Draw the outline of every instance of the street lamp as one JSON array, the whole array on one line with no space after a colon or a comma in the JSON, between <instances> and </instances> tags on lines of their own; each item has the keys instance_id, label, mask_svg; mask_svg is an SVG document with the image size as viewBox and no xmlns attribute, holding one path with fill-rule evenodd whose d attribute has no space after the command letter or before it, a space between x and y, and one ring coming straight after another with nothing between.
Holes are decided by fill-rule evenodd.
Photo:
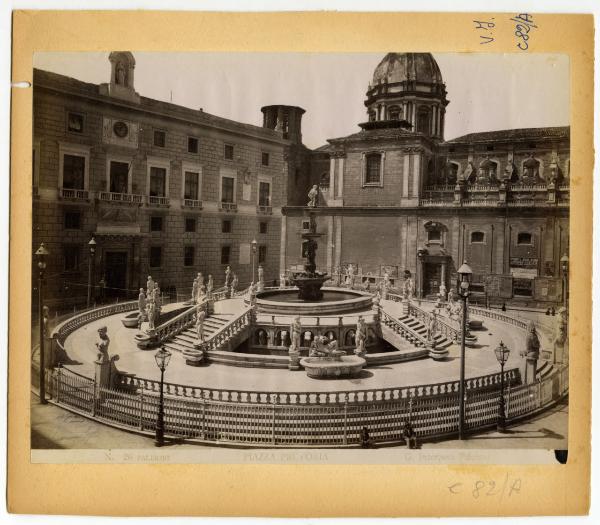
<instances>
[{"instance_id":1,"label":"street lamp","mask_svg":"<svg viewBox=\"0 0 600 525\"><path fill-rule=\"evenodd\" d=\"M169 363L172 354L162 346L161 348L155 355L155 360L161 372L160 385L159 405L155 439L155 446L160 447L164 445L164 396L163 392L164 382L164 373Z\"/></svg>"},{"instance_id":2,"label":"street lamp","mask_svg":"<svg viewBox=\"0 0 600 525\"><path fill-rule=\"evenodd\" d=\"M255 282L255 261L257 249L257 242L255 238L254 238L251 243L252 249L252 275L251 282Z\"/></svg>"},{"instance_id":3,"label":"street lamp","mask_svg":"<svg viewBox=\"0 0 600 525\"><path fill-rule=\"evenodd\" d=\"M42 242L35 253L38 259L38 266L39 270L38 281L38 302L39 324L39 388L40 404L47 404L45 393L45 351L44 347L45 339L45 330L43 314L43 286L44 274L46 267L46 256L50 254Z\"/></svg>"},{"instance_id":4,"label":"street lamp","mask_svg":"<svg viewBox=\"0 0 600 525\"><path fill-rule=\"evenodd\" d=\"M88 274L87 297L87 307L90 308L91 298L91 282L93 261L95 256L96 244L97 244L93 236L88 244L90 251L90 255L88 267Z\"/></svg>"},{"instance_id":5,"label":"street lamp","mask_svg":"<svg viewBox=\"0 0 600 525\"><path fill-rule=\"evenodd\" d=\"M469 287L472 271L465 260L462 265L458 270L459 281L457 287L458 293L462 300L462 316L461 339L460 379L459 384L459 439L462 440L464 436L465 410L465 342L467 331L467 301L469 294Z\"/></svg>"},{"instance_id":6,"label":"street lamp","mask_svg":"<svg viewBox=\"0 0 600 525\"><path fill-rule=\"evenodd\" d=\"M567 254L565 254L560 258L561 267L563 278L563 305L566 309L568 306L568 288L569 266L569 259Z\"/></svg>"},{"instance_id":7,"label":"street lamp","mask_svg":"<svg viewBox=\"0 0 600 525\"><path fill-rule=\"evenodd\" d=\"M504 366L508 359L511 350L501 341L499 345L495 350L496 357L501 366L501 382L499 404L497 424L497 430L500 432L505 432L506 428L505 402L504 395Z\"/></svg>"}]
</instances>

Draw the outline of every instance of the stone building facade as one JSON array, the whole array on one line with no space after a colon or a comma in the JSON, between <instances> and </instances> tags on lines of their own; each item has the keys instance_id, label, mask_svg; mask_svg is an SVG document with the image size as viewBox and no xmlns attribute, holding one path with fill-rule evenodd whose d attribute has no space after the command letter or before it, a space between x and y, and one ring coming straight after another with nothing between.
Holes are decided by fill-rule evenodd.
<instances>
[{"instance_id":1,"label":"stone building facade","mask_svg":"<svg viewBox=\"0 0 600 525\"><path fill-rule=\"evenodd\" d=\"M164 291L187 293L197 272L214 276L215 286L221 286L227 264L238 276L241 287L248 284L259 263L264 266L266 281L278 278L282 208L287 203L288 173L293 172L296 184L308 185L308 175L295 167L307 150L300 143L299 122L303 109L273 106L262 109L265 116L293 113L298 120L291 123L299 129L289 138L286 130L244 124L139 95L134 88L135 59L130 52L111 52L111 81L99 86L41 70L34 71L33 198L33 248L44 242L49 251L47 272L47 302L64 304L85 302L89 274L94 295L132 297L150 273ZM88 244L93 236L96 246L93 258ZM256 253L252 249L252 241L256 239Z\"/></svg>"},{"instance_id":2,"label":"stone building facade","mask_svg":"<svg viewBox=\"0 0 600 525\"><path fill-rule=\"evenodd\" d=\"M554 303L561 300L563 289L560 265L560 257L568 252L569 232L569 128L534 128L475 133L444 142L445 109L448 103L440 69L430 53L388 53L376 68L366 97L367 119L358 133L329 140L328 144L314 151L311 162L313 183L320 185L319 230L322 234L318 252L318 266L334 275L352 263L364 281L376 282L387 270L394 280L402 280L409 275L415 278L418 296L424 297L436 295L443 283L447 290L455 286L457 269L465 259L473 269L473 299L534 304ZM281 267L293 268L302 263L301 234L307 226L307 210L298 206L287 206L282 225Z\"/></svg>"},{"instance_id":3,"label":"stone building facade","mask_svg":"<svg viewBox=\"0 0 600 525\"><path fill-rule=\"evenodd\" d=\"M366 120L358 133L334 139L312 151L302 144L302 107L275 105L262 107L263 127L249 125L169 103L145 98L134 90L135 59L130 52L112 52L110 82L98 85L43 71L34 71L33 200L33 251L43 242L49 250L47 291L48 303L85 302L88 276L95 296L133 296L150 273L163 290L187 295L196 272L214 276L216 286L221 286L227 264L238 276L241 287L248 284L258 263L264 266L267 283L304 264L301 233L308 227L307 194L312 184L319 184L317 266L333 275L352 263L363 281L377 282L386 270L396 282L411 274L421 298L437 293L442 283L450 290L456 280L456 270L465 259L473 269L474 298L545 304L562 300L560 257L569 251L569 128L533 128L476 133L444 141L445 108L449 103L441 72L431 53L388 53L377 67L366 94ZM93 236L97 245L92 258L88 243Z\"/></svg>"}]
</instances>

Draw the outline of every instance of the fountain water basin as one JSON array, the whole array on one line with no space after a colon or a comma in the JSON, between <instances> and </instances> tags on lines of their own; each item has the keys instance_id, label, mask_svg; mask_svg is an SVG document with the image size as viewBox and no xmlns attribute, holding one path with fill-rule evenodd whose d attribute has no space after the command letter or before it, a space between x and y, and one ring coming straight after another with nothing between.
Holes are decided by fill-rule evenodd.
<instances>
[{"instance_id":1,"label":"fountain water basin","mask_svg":"<svg viewBox=\"0 0 600 525\"><path fill-rule=\"evenodd\" d=\"M308 357L301 359L300 364L305 370L308 376L312 378L330 378L357 377L361 372L366 363L364 358L354 355L339 355L331 357Z\"/></svg>"}]
</instances>

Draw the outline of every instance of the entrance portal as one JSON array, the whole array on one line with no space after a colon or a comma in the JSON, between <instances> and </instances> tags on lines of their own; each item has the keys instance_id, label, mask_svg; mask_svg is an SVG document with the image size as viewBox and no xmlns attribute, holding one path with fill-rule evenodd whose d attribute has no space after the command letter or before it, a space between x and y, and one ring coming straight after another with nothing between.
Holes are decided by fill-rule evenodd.
<instances>
[{"instance_id":1,"label":"entrance portal","mask_svg":"<svg viewBox=\"0 0 600 525\"><path fill-rule=\"evenodd\" d=\"M433 295L437 295L440 289L442 274L442 267L441 263L424 263L423 286L423 296Z\"/></svg>"},{"instance_id":2,"label":"entrance portal","mask_svg":"<svg viewBox=\"0 0 600 525\"><path fill-rule=\"evenodd\" d=\"M111 297L127 297L127 252L115 252L109 251L105 253L105 272L104 272L106 283L105 295Z\"/></svg>"}]
</instances>

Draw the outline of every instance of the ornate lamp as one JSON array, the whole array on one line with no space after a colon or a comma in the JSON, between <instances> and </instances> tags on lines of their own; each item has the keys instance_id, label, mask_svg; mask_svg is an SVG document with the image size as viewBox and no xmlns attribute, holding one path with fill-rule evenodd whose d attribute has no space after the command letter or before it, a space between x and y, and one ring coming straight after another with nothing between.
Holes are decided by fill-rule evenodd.
<instances>
[{"instance_id":1,"label":"ornate lamp","mask_svg":"<svg viewBox=\"0 0 600 525\"><path fill-rule=\"evenodd\" d=\"M568 309L568 288L569 266L569 258L567 254L565 254L561 257L560 261L563 278L563 306Z\"/></svg>"},{"instance_id":2,"label":"ornate lamp","mask_svg":"<svg viewBox=\"0 0 600 525\"><path fill-rule=\"evenodd\" d=\"M38 282L38 292L39 336L39 390L40 404L47 404L45 393L45 336L45 332L43 312L43 286L44 274L46 267L46 258L49 254L49 252L45 247L43 241L35 253L38 260L37 264L39 269Z\"/></svg>"},{"instance_id":3,"label":"ornate lamp","mask_svg":"<svg viewBox=\"0 0 600 525\"><path fill-rule=\"evenodd\" d=\"M255 238L254 238L251 243L252 251L252 276L251 281L255 283L255 261L257 249L257 242Z\"/></svg>"},{"instance_id":4,"label":"ornate lamp","mask_svg":"<svg viewBox=\"0 0 600 525\"><path fill-rule=\"evenodd\" d=\"M89 308L91 301L91 290L92 272L93 260L95 255L96 245L97 244L93 236L92 237L88 244L90 251L90 255L88 267L88 274L87 297L87 307Z\"/></svg>"},{"instance_id":5,"label":"ornate lamp","mask_svg":"<svg viewBox=\"0 0 600 525\"><path fill-rule=\"evenodd\" d=\"M495 350L495 354L498 361L501 366L501 375L500 377L501 383L497 425L498 432L505 432L506 428L505 402L504 395L504 366L508 359L511 350L501 341L499 345Z\"/></svg>"},{"instance_id":6,"label":"ornate lamp","mask_svg":"<svg viewBox=\"0 0 600 525\"><path fill-rule=\"evenodd\" d=\"M462 309L461 342L460 380L459 383L459 439L462 440L464 436L465 410L465 341L467 333L467 300L469 293L469 286L472 275L472 270L465 260L457 272L459 277L458 292L463 302Z\"/></svg>"},{"instance_id":7,"label":"ornate lamp","mask_svg":"<svg viewBox=\"0 0 600 525\"><path fill-rule=\"evenodd\" d=\"M164 373L169 363L172 354L162 346L161 348L155 355L155 360L161 372L159 402L159 406L156 429L155 442L155 446L160 447L164 445L164 392L163 394L164 386Z\"/></svg>"}]
</instances>

